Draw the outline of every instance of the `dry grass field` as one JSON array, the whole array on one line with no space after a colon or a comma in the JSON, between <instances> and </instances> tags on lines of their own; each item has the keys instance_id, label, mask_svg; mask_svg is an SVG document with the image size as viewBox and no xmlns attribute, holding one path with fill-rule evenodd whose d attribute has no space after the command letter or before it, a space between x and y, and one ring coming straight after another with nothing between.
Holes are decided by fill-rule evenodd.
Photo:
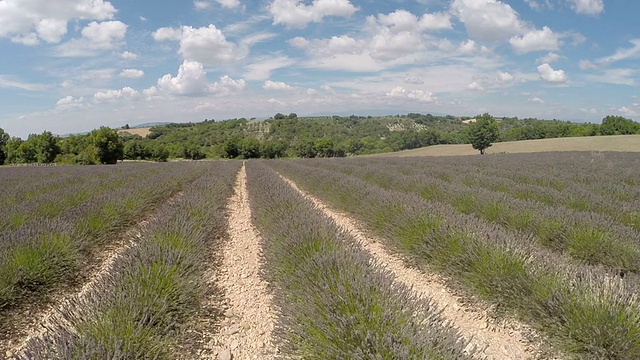
<instances>
[{"instance_id":1,"label":"dry grass field","mask_svg":"<svg viewBox=\"0 0 640 360\"><path fill-rule=\"evenodd\" d=\"M535 140L519 141L496 143L486 151L488 154L503 153L522 153L545 152L568 151L605 151L628 152L640 152L640 135L617 135L615 136L581 137L571 138L562 138ZM474 155L480 153L468 144L462 144L460 145L440 145L397 152L371 155L372 156L399 157L430 156L441 156Z\"/></svg>"},{"instance_id":2,"label":"dry grass field","mask_svg":"<svg viewBox=\"0 0 640 360\"><path fill-rule=\"evenodd\" d=\"M124 129L120 129L119 128L118 133L123 133L125 132L134 135L139 135L143 137L146 137L150 132L151 127L147 127L145 128L140 128Z\"/></svg>"}]
</instances>

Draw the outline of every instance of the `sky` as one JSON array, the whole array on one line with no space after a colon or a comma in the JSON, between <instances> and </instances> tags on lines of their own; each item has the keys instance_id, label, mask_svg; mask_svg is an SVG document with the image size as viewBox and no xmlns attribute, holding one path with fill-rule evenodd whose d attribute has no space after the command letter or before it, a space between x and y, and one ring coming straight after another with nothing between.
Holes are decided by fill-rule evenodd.
<instances>
[{"instance_id":1,"label":"sky","mask_svg":"<svg viewBox=\"0 0 640 360\"><path fill-rule=\"evenodd\" d=\"M486 112L496 115L597 122L607 115L618 115L640 121L640 0L195 0L0 0L0 128L19 138L48 130L58 134L89 131L100 126L118 127L153 122L197 122L205 119L264 118L279 113L305 115L380 115L413 112L470 116Z\"/></svg>"}]
</instances>

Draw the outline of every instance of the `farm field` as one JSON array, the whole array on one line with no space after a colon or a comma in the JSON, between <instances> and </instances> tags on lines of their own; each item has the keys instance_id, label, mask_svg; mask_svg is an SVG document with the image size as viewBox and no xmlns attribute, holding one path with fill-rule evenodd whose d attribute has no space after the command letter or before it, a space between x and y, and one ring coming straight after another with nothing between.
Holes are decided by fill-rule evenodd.
<instances>
[{"instance_id":1,"label":"farm field","mask_svg":"<svg viewBox=\"0 0 640 360\"><path fill-rule=\"evenodd\" d=\"M640 158L634 153L561 152L467 157L372 158L119 164L115 166L0 168L3 212L0 224L0 358L15 359L258 359L375 359L640 359Z\"/></svg>"},{"instance_id":2,"label":"farm field","mask_svg":"<svg viewBox=\"0 0 640 360\"><path fill-rule=\"evenodd\" d=\"M612 136L577 137L514 141L495 143L485 151L488 154L511 153L530 153L563 151L626 152L640 152L640 135L616 135ZM444 156L477 155L478 151L473 149L469 144L457 144L455 145L438 145L415 149L396 152L371 155L366 155L369 157L405 157L428 156Z\"/></svg>"},{"instance_id":3,"label":"farm field","mask_svg":"<svg viewBox=\"0 0 640 360\"><path fill-rule=\"evenodd\" d=\"M150 127L146 127L144 128L140 128L122 129L118 129L118 133L127 133L133 135L138 135L142 137L145 137L151 133L150 129L152 129Z\"/></svg>"}]
</instances>

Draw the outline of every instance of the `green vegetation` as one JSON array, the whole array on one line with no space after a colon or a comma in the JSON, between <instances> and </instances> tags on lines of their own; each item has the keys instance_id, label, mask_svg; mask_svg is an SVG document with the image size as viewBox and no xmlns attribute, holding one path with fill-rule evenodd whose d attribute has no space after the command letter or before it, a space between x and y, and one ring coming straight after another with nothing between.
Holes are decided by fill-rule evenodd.
<instances>
[{"instance_id":1,"label":"green vegetation","mask_svg":"<svg viewBox=\"0 0 640 360\"><path fill-rule=\"evenodd\" d=\"M498 139L499 133L499 128L494 118L487 113L483 114L483 115L476 117L476 121L470 124L468 130L468 138L473 148L480 151L480 154L484 154L485 149L489 147Z\"/></svg>"},{"instance_id":2,"label":"green vegetation","mask_svg":"<svg viewBox=\"0 0 640 360\"><path fill-rule=\"evenodd\" d=\"M381 173L382 185L378 186L334 170L322 169L342 166L342 162L318 161L281 161L269 163L304 188L339 209L351 213L372 231L386 240L388 245L412 263L429 271L436 271L446 276L464 291L498 305L500 310L519 318L548 335L553 344L578 358L611 359L631 359L640 357L640 303L637 298L637 277L625 276L628 264L637 264L637 245L622 239L615 239L594 228L577 228L557 240L566 241L567 251L562 254L551 252L535 244L529 235L488 224L482 219L462 214L440 201L425 201L415 194L383 188L388 174L407 174L415 171L416 164L392 165L397 159L380 160L371 165L367 159L354 159L344 166L370 180L372 170ZM498 220L505 212L501 204L487 204L487 219ZM459 209L464 211L475 206L477 200L470 196L458 200ZM430 187L425 192L430 199L448 198L449 194L435 195L436 188ZM479 170L484 164L471 160L464 165L472 172ZM572 260L570 255L588 262L607 265L607 269ZM511 221L515 224L527 224L527 213ZM425 167L433 169L434 164L425 163ZM395 181L401 182L403 178L398 176Z\"/></svg>"},{"instance_id":3,"label":"green vegetation","mask_svg":"<svg viewBox=\"0 0 640 360\"><path fill-rule=\"evenodd\" d=\"M519 140L623 134L640 134L640 124L618 116L605 116L602 124L578 123L539 119L495 118L488 114L478 116L474 124L469 117L438 116L414 113L382 117L342 116L300 118L294 113L287 115L279 113L272 118L262 121L241 118L222 121L206 120L199 123L175 123L152 127L147 137L122 132L116 137L116 131L103 127L85 135L75 135L59 138L48 132L39 135L33 134L26 140L11 138L0 129L0 163L15 164L28 163L92 164L114 163L120 159L162 161L179 158L193 160L208 158L225 158L234 159L295 157L299 158L338 157L392 152L444 144L472 144L483 153L492 143Z\"/></svg>"},{"instance_id":4,"label":"green vegetation","mask_svg":"<svg viewBox=\"0 0 640 360\"><path fill-rule=\"evenodd\" d=\"M431 302L414 298L407 288L394 283L392 277L371 259L355 242L319 213L312 204L292 189L274 172L257 163L250 163L247 167L250 198L257 225L265 236L266 269L271 283L275 285L281 311L278 328L282 343L280 348L287 358L324 359L470 359L463 351L466 345L458 333L444 322Z\"/></svg>"}]
</instances>

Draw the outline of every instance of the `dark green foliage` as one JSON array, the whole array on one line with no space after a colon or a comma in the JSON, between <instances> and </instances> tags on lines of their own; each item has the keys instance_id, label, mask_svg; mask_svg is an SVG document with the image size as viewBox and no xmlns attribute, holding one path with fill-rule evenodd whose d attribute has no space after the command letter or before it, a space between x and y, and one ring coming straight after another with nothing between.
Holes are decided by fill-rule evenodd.
<instances>
[{"instance_id":1,"label":"dark green foliage","mask_svg":"<svg viewBox=\"0 0 640 360\"><path fill-rule=\"evenodd\" d=\"M4 164L7 157L6 147L7 143L10 139L10 138L9 134L5 132L1 127L0 130L0 165Z\"/></svg>"},{"instance_id":2,"label":"dark green foliage","mask_svg":"<svg viewBox=\"0 0 640 360\"><path fill-rule=\"evenodd\" d=\"M625 118L620 116L607 116L602 120L602 124L600 127L600 133L603 135L624 135L640 133L640 123L637 123L630 119Z\"/></svg>"},{"instance_id":3,"label":"dark green foliage","mask_svg":"<svg viewBox=\"0 0 640 360\"><path fill-rule=\"evenodd\" d=\"M116 130L111 129L107 127L102 127L91 132L90 136L92 144L96 148L99 161L103 164L116 164L118 160L123 159L124 144L122 140L119 136Z\"/></svg>"},{"instance_id":4,"label":"dark green foliage","mask_svg":"<svg viewBox=\"0 0 640 360\"><path fill-rule=\"evenodd\" d=\"M481 154L497 140L499 136L499 128L494 118L487 113L483 114L483 115L476 117L476 122L469 125L468 133L469 141L474 149L479 150Z\"/></svg>"}]
</instances>

